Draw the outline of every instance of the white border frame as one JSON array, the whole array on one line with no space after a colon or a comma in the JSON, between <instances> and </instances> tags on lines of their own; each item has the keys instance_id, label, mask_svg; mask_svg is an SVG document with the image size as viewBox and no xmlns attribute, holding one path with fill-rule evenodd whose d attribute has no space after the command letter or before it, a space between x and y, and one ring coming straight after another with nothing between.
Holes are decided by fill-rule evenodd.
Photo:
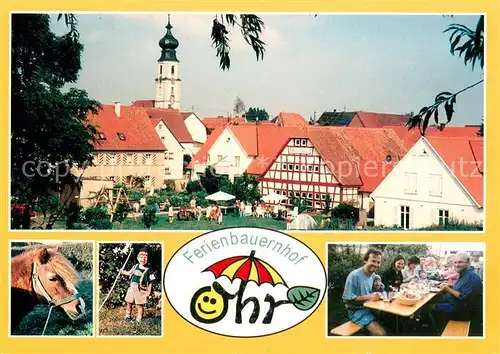
<instances>
[{"instance_id":1,"label":"white border frame","mask_svg":"<svg viewBox=\"0 0 500 354\"><path fill-rule=\"evenodd\" d=\"M426 245L433 244L451 244L456 243L481 245L483 254L483 300L483 335L470 337L468 336L459 337L441 336L358 336L333 336L329 335L330 331L328 324L328 287L329 283L328 264L328 255L329 245L368 245L377 241L369 242L362 241L340 242L327 241L325 249L325 267L327 275L327 290L325 294L325 338L328 339L385 339L408 339L413 340L417 339L436 340L444 339L475 340L486 340L487 317L485 312L486 306L486 295L487 297L486 286L486 242L415 242L379 242L379 244L384 244L388 245L393 244L409 244L413 245L422 244Z\"/></svg>"},{"instance_id":2,"label":"white border frame","mask_svg":"<svg viewBox=\"0 0 500 354\"><path fill-rule=\"evenodd\" d=\"M95 275L97 279L97 284L95 296L96 302L96 315L95 337L100 338L164 338L165 329L164 328L165 293L163 287L164 259L164 241L156 240L147 240L141 241L137 240L129 241L113 241L106 240L102 241L96 241L96 248L97 255L96 259L97 263L96 271ZM100 304L99 291L99 244L120 244L122 243L141 244L161 244L161 260L159 280L160 280L162 297L161 298L161 317L160 321L161 325L161 332L160 336L154 335L99 335L99 318L98 314L99 310L99 306L97 306L98 301Z\"/></svg>"},{"instance_id":3,"label":"white border frame","mask_svg":"<svg viewBox=\"0 0 500 354\"><path fill-rule=\"evenodd\" d=\"M9 291L8 296L8 324L7 328L8 334L8 338L80 338L87 339L96 337L96 319L97 319L95 310L96 308L95 304L96 278L96 256L95 258L96 242L93 240L68 240L46 239L41 240L35 239L8 239L9 244L7 249L8 253L8 287ZM92 246L92 298L92 335L86 336L69 336L47 335L12 335L11 324L11 285L11 251L13 242L36 242L42 244L47 241L52 242L57 242L57 244L66 243L90 243Z\"/></svg>"}]
</instances>

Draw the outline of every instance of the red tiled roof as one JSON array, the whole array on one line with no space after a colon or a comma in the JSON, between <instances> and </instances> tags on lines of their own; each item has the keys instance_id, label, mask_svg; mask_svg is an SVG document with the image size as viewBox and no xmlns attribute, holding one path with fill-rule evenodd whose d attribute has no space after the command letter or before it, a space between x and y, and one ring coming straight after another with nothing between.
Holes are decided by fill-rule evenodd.
<instances>
[{"instance_id":1,"label":"red tiled roof","mask_svg":"<svg viewBox=\"0 0 500 354\"><path fill-rule=\"evenodd\" d=\"M213 130L217 127L219 127L227 125L227 124L244 123L246 122L246 119L241 117L206 117L208 118L203 118L202 121L209 130Z\"/></svg>"},{"instance_id":2,"label":"red tiled roof","mask_svg":"<svg viewBox=\"0 0 500 354\"><path fill-rule=\"evenodd\" d=\"M397 163L407 151L396 134L391 129L374 129L339 127L319 127L313 126L307 128L309 138L339 182L346 186L363 186L361 190L370 191L379 184L390 170L386 164L387 155L391 157L391 164Z\"/></svg>"},{"instance_id":3,"label":"red tiled roof","mask_svg":"<svg viewBox=\"0 0 500 354\"><path fill-rule=\"evenodd\" d=\"M280 112L272 121L283 127L300 127L307 126L308 124L304 118L299 114L294 113Z\"/></svg>"},{"instance_id":4,"label":"red tiled roof","mask_svg":"<svg viewBox=\"0 0 500 354\"><path fill-rule=\"evenodd\" d=\"M448 126L441 130L436 127L432 126L427 128L424 136L431 137L465 137L476 138L478 135L479 127L473 126ZM421 135L418 128L409 131L407 127L394 127L389 128L394 130L398 135L408 149L412 147L421 137Z\"/></svg>"},{"instance_id":5,"label":"red tiled roof","mask_svg":"<svg viewBox=\"0 0 500 354\"><path fill-rule=\"evenodd\" d=\"M97 115L89 114L88 119L106 139L98 141L95 146L96 150L105 151L144 151L159 150L164 151L165 147L158 136L147 115L143 108L120 105L120 117L116 117L114 105L103 105L103 109L99 111ZM125 140L119 139L118 133L125 135Z\"/></svg>"},{"instance_id":6,"label":"red tiled roof","mask_svg":"<svg viewBox=\"0 0 500 354\"><path fill-rule=\"evenodd\" d=\"M184 120L188 118L192 113L193 115L193 112L181 112L181 114Z\"/></svg>"},{"instance_id":7,"label":"red tiled roof","mask_svg":"<svg viewBox=\"0 0 500 354\"><path fill-rule=\"evenodd\" d=\"M156 126L160 120L164 123L171 132L180 143L192 143L193 141L192 137L187 129L183 119L182 115L179 110L171 108L147 108L146 111L151 119L152 123Z\"/></svg>"},{"instance_id":8,"label":"red tiled roof","mask_svg":"<svg viewBox=\"0 0 500 354\"><path fill-rule=\"evenodd\" d=\"M208 134L207 140L201 147L197 153L193 157L191 161L186 168L193 169L195 163L206 164L207 160L207 156L208 152L215 142L226 128L222 127L217 127L209 136Z\"/></svg>"},{"instance_id":9,"label":"red tiled roof","mask_svg":"<svg viewBox=\"0 0 500 354\"><path fill-rule=\"evenodd\" d=\"M153 108L154 106L154 100L137 100L132 102L132 106L137 107L149 108Z\"/></svg>"},{"instance_id":10,"label":"red tiled roof","mask_svg":"<svg viewBox=\"0 0 500 354\"><path fill-rule=\"evenodd\" d=\"M484 194L483 184L484 180L483 157L484 150L483 139L479 137L475 138L426 137L426 139L446 164L472 197L476 201L478 205L483 206Z\"/></svg>"},{"instance_id":11,"label":"red tiled roof","mask_svg":"<svg viewBox=\"0 0 500 354\"><path fill-rule=\"evenodd\" d=\"M370 112L358 111L356 114L361 121L364 127L369 128L380 128L390 126L403 126L407 123L408 119L407 115L395 114L391 114Z\"/></svg>"}]
</instances>

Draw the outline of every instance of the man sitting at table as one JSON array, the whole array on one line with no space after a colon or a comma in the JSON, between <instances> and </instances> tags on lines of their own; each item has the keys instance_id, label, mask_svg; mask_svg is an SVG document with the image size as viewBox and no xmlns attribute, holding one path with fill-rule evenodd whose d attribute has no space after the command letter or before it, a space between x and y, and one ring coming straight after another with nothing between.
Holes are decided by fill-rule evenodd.
<instances>
[{"instance_id":1,"label":"man sitting at table","mask_svg":"<svg viewBox=\"0 0 500 354\"><path fill-rule=\"evenodd\" d=\"M455 255L453 263L455 269L459 274L459 278L451 288L446 282L440 286L441 294L432 306L432 310L440 320L470 320L476 315L481 312L481 302L483 290L483 286L480 277L470 264L470 256L466 253L460 252ZM439 323L440 328L444 323Z\"/></svg>"},{"instance_id":2,"label":"man sitting at table","mask_svg":"<svg viewBox=\"0 0 500 354\"><path fill-rule=\"evenodd\" d=\"M343 295L343 299L347 308L349 319L360 326L365 327L372 334L378 336L384 336L386 333L385 329L376 321L372 311L364 307L363 303L370 300L375 301L380 300L380 294L373 291L374 273L380 268L382 257L382 253L379 249L370 248L365 254L363 258L364 262L364 266L352 271L347 277Z\"/></svg>"}]
</instances>

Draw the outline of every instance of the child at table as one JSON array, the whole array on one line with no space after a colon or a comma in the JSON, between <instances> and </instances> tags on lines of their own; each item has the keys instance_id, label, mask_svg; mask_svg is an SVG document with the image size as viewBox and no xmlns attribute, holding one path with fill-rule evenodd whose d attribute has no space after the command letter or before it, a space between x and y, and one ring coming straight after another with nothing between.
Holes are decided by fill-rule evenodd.
<instances>
[{"instance_id":1,"label":"child at table","mask_svg":"<svg viewBox=\"0 0 500 354\"><path fill-rule=\"evenodd\" d=\"M375 292L377 292L381 294L383 298L386 298L387 297L387 293L386 293L384 284L383 284L380 276L376 274L374 274L373 279L373 287L372 291Z\"/></svg>"}]
</instances>

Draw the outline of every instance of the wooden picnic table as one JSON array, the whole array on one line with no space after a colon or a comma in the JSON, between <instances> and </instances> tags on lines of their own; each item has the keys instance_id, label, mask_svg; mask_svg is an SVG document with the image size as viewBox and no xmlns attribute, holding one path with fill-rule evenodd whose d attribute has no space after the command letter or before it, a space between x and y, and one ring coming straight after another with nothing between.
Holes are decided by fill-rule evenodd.
<instances>
[{"instance_id":1,"label":"wooden picnic table","mask_svg":"<svg viewBox=\"0 0 500 354\"><path fill-rule=\"evenodd\" d=\"M422 296L422 299L418 301L415 305L409 306L401 304L397 298L395 298L390 302L384 302L383 300L373 301L368 301L364 303L364 307L389 313L396 315L396 335L400 334L399 333L399 316L405 317L409 317L414 314L435 296L438 294L436 293L429 293Z\"/></svg>"}]
</instances>

